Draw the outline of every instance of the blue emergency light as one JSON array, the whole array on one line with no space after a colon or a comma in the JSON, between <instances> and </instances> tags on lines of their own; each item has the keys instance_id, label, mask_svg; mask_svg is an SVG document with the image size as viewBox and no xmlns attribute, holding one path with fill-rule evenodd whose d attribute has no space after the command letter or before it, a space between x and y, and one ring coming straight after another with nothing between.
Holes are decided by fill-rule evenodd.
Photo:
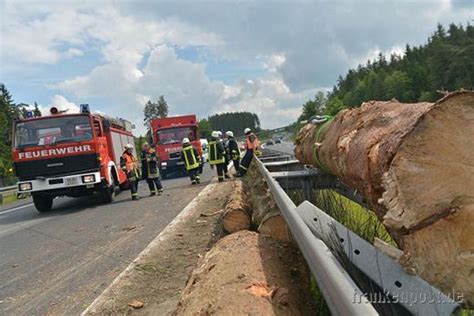
<instances>
[{"instance_id":1,"label":"blue emergency light","mask_svg":"<svg viewBox=\"0 0 474 316\"><path fill-rule=\"evenodd\" d=\"M90 109L89 104L80 104L80 112L83 113L90 113Z\"/></svg>"},{"instance_id":2,"label":"blue emergency light","mask_svg":"<svg viewBox=\"0 0 474 316\"><path fill-rule=\"evenodd\" d=\"M34 116L32 111L27 111L26 114L26 118L33 118Z\"/></svg>"}]
</instances>

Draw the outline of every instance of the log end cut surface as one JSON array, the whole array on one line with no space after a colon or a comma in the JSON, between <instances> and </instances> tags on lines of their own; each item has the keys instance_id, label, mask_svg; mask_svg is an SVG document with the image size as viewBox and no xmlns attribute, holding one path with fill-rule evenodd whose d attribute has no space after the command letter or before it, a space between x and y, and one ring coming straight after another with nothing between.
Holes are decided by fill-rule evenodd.
<instances>
[{"instance_id":1,"label":"log end cut surface","mask_svg":"<svg viewBox=\"0 0 474 316\"><path fill-rule=\"evenodd\" d=\"M441 99L420 121L411 133L407 135L394 158L389 170L384 177L384 188L383 201L388 211L384 218L384 224L390 228L408 232L403 238L403 248L410 263L423 278L436 285L446 292L454 290L463 292L467 301L474 302L474 92L458 92Z\"/></svg>"}]
</instances>

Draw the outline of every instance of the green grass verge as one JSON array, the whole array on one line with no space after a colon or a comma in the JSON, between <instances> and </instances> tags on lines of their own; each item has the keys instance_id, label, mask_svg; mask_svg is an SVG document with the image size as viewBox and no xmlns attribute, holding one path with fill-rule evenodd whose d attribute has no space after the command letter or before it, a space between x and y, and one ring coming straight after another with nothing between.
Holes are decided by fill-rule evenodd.
<instances>
[{"instance_id":1,"label":"green grass verge","mask_svg":"<svg viewBox=\"0 0 474 316\"><path fill-rule=\"evenodd\" d=\"M16 193L14 194L4 195L3 198L2 206L3 205L9 204L18 200L17 199Z\"/></svg>"}]
</instances>

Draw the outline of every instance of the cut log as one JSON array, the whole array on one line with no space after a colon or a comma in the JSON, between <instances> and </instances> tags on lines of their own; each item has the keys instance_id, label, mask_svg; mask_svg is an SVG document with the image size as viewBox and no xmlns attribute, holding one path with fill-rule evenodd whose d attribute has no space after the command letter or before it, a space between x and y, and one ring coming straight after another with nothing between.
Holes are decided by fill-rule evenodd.
<instances>
[{"instance_id":1,"label":"cut log","mask_svg":"<svg viewBox=\"0 0 474 316\"><path fill-rule=\"evenodd\" d=\"M297 158L304 163L314 165L334 175L366 197L374 210L404 253L402 263L420 276L446 293L452 293L453 289L462 293L467 303L474 304L474 91L460 91L448 95L435 103L424 103L404 104L397 101L373 101L365 103L359 108L342 111L331 121L321 126L307 124L297 135L295 153Z\"/></svg>"},{"instance_id":2,"label":"cut log","mask_svg":"<svg viewBox=\"0 0 474 316\"><path fill-rule=\"evenodd\" d=\"M242 230L246 230L250 229L251 223L251 212L250 207L247 196L244 192L242 181L237 180L233 182L232 192L226 205L224 210L223 219L223 227L226 232L231 233Z\"/></svg>"},{"instance_id":3,"label":"cut log","mask_svg":"<svg viewBox=\"0 0 474 316\"><path fill-rule=\"evenodd\" d=\"M247 192L249 192L248 196L252 211L252 222L259 232L283 241L291 241L291 234L285 220L276 204L266 183L256 164L252 162L244 181L244 185Z\"/></svg>"},{"instance_id":4,"label":"cut log","mask_svg":"<svg viewBox=\"0 0 474 316\"><path fill-rule=\"evenodd\" d=\"M311 303L310 276L302 255L291 246L270 237L248 231L240 231L223 238L202 258L200 264L193 272L183 293L177 309L174 315L315 315L315 310Z\"/></svg>"}]
</instances>

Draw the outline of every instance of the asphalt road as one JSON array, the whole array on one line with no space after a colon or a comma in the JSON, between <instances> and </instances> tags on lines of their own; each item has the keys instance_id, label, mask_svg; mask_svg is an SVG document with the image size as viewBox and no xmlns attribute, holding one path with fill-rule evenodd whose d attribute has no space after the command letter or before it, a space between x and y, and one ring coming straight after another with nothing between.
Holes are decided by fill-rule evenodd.
<instances>
[{"instance_id":1,"label":"asphalt road","mask_svg":"<svg viewBox=\"0 0 474 316\"><path fill-rule=\"evenodd\" d=\"M265 148L275 151L287 154L294 155L294 144L290 142L282 141L282 143L278 144L270 145L266 145Z\"/></svg>"},{"instance_id":2,"label":"asphalt road","mask_svg":"<svg viewBox=\"0 0 474 316\"><path fill-rule=\"evenodd\" d=\"M0 209L0 315L39 315L50 314L77 315L92 302L113 280L161 231L197 194L210 180L214 172L206 165L200 186L191 186L188 178L179 178L162 181L166 192L163 196L147 197L149 193L145 182L141 182L139 191L144 198L139 201L130 201L130 191L121 192L112 204L101 204L97 197L71 198L62 198L54 200L54 210L48 213L39 214L30 203L15 206L8 210Z\"/></svg>"}]
</instances>

